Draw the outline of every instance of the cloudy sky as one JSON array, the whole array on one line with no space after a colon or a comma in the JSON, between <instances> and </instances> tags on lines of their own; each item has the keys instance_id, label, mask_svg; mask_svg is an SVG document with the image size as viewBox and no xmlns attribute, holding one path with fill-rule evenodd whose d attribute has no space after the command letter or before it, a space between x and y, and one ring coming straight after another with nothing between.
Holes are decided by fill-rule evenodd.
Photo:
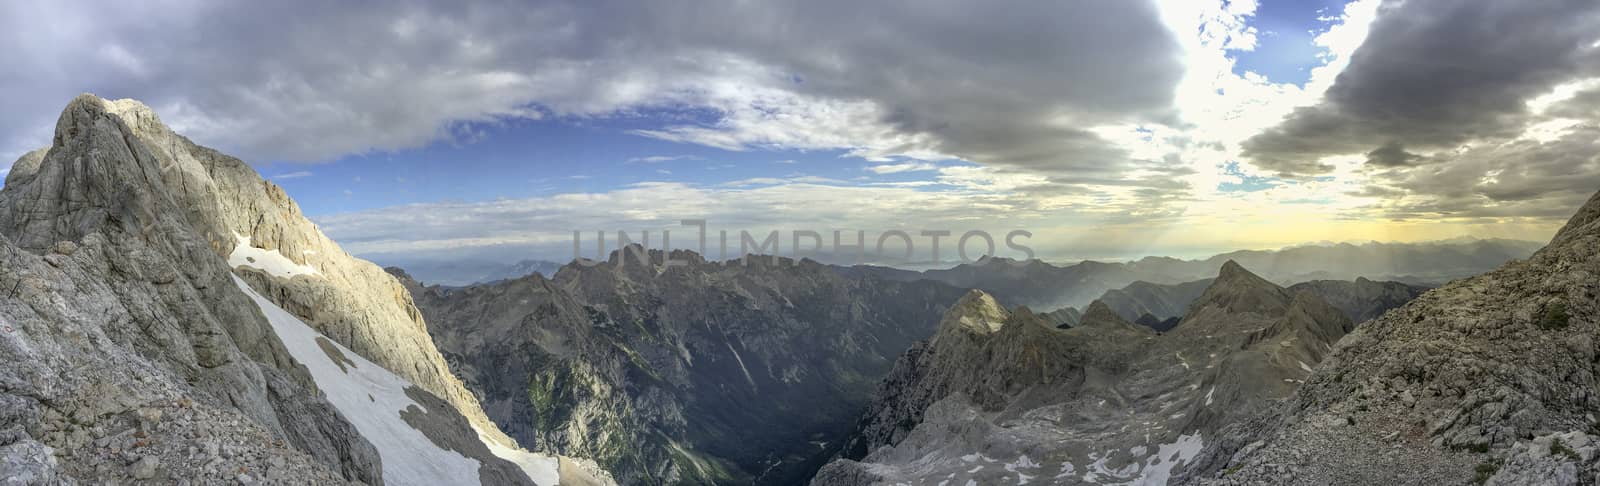
<instances>
[{"instance_id":1,"label":"cloudy sky","mask_svg":"<svg viewBox=\"0 0 1600 486\"><path fill-rule=\"evenodd\" d=\"M1464 236L1545 239L1600 183L1600 2L1577 0L1510 2L1472 0L1052 1L984 2L932 1L466 2L166 2L4 2L0 8L0 160L46 145L58 110L77 92L144 100L181 134L246 159L283 187L346 249L384 262L426 258L569 258L573 231L673 229L675 247L692 238L680 219L706 219L713 230L863 230L870 236L886 230L1030 230L1030 246L1049 259L1197 256L1230 249L1278 247L1312 241L1416 241Z\"/></svg>"}]
</instances>

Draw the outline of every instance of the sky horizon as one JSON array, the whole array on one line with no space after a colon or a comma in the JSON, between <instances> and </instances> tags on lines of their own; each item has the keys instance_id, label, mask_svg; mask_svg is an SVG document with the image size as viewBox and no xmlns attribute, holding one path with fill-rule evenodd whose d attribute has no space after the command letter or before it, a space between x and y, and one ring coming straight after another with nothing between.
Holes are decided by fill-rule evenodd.
<instances>
[{"instance_id":1,"label":"sky horizon","mask_svg":"<svg viewBox=\"0 0 1600 486\"><path fill-rule=\"evenodd\" d=\"M170 0L160 7L100 5L101 16L82 16L73 2L0 5L8 66L24 76L0 76L8 117L0 121L0 171L26 151L47 145L59 109L78 92L144 101L180 134L243 159L287 191L325 232L350 252L376 261L427 258L561 261L571 255L572 231L582 231L587 255L595 231L673 231L675 247L693 247L684 219L704 219L713 231L782 232L781 253L789 253L791 231L905 231L946 230L946 246L968 230L1032 232L1026 243L1043 259L1057 261L1168 256L1194 258L1233 250L1281 248L1313 242L1417 242L1469 237L1545 241L1600 187L1600 31L1600 4L1578 0L1506 3L1447 0L1286 0L1198 2L1030 2L999 9L975 3L713 2L682 6L589 1L494 5L415 1L387 9L315 4L232 5Z\"/></svg>"}]
</instances>

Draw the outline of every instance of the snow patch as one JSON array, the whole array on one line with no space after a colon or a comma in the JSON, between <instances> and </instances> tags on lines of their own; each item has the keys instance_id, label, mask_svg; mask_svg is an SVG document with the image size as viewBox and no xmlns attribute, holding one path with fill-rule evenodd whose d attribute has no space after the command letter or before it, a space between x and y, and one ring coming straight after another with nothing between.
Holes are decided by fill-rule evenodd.
<instances>
[{"instance_id":1,"label":"snow patch","mask_svg":"<svg viewBox=\"0 0 1600 486\"><path fill-rule=\"evenodd\" d=\"M488 448L491 454L517 465L536 485L557 485L559 481L559 461L556 457L508 447L488 438L479 427L473 423L472 428L479 438Z\"/></svg>"},{"instance_id":2,"label":"snow patch","mask_svg":"<svg viewBox=\"0 0 1600 486\"><path fill-rule=\"evenodd\" d=\"M1010 472L1015 472L1019 469L1035 469L1041 466L1037 463L1034 462L1025 454L1019 457L1015 462L1005 464L1005 469Z\"/></svg>"},{"instance_id":3,"label":"snow patch","mask_svg":"<svg viewBox=\"0 0 1600 486\"><path fill-rule=\"evenodd\" d=\"M1082 482L1116 484L1128 486L1165 486L1171 478L1174 470L1189 463L1200 453L1205 446L1198 431L1190 435L1181 435L1172 443L1159 445L1155 453L1147 457L1141 462L1136 461L1115 469L1108 466L1116 451L1102 456L1098 453L1090 453L1089 458L1095 460L1087 468L1080 478ZM1070 475L1074 472L1070 463L1066 463L1057 478ZM1149 450L1143 446L1137 446L1129 450L1135 457Z\"/></svg>"},{"instance_id":4,"label":"snow patch","mask_svg":"<svg viewBox=\"0 0 1600 486\"><path fill-rule=\"evenodd\" d=\"M409 425L399 413L413 406L426 410L407 396L404 390L415 385L335 342L329 342L354 365L343 370L317 342L318 338L327 339L302 321L257 293L236 274L233 279L238 288L254 301L294 359L306 367L318 387L341 413L379 452L385 484L395 485L478 484L480 462L455 452L439 448L425 434ZM480 438L495 455L516 464L537 483L547 485L556 484L560 475L556 458L509 448L483 438L482 431L477 431Z\"/></svg>"},{"instance_id":5,"label":"snow patch","mask_svg":"<svg viewBox=\"0 0 1600 486\"><path fill-rule=\"evenodd\" d=\"M1215 384L1208 391L1208 392L1205 396L1205 400L1204 405L1208 406L1212 405L1214 401L1213 398L1215 390Z\"/></svg>"},{"instance_id":6,"label":"snow patch","mask_svg":"<svg viewBox=\"0 0 1600 486\"><path fill-rule=\"evenodd\" d=\"M1205 446L1200 434L1197 430L1193 435L1180 435L1174 443L1160 445L1158 452L1147 460L1147 466L1136 484L1144 485L1166 485L1172 476L1172 471L1176 468L1186 464L1199 454Z\"/></svg>"},{"instance_id":7,"label":"snow patch","mask_svg":"<svg viewBox=\"0 0 1600 486\"><path fill-rule=\"evenodd\" d=\"M1075 471L1075 465L1069 461L1063 461L1060 472L1054 477L1057 479L1064 479L1072 476Z\"/></svg>"},{"instance_id":8,"label":"snow patch","mask_svg":"<svg viewBox=\"0 0 1600 486\"><path fill-rule=\"evenodd\" d=\"M1312 368L1302 361L1297 361L1299 367L1306 372L1309 373L1313 372Z\"/></svg>"},{"instance_id":9,"label":"snow patch","mask_svg":"<svg viewBox=\"0 0 1600 486\"><path fill-rule=\"evenodd\" d=\"M270 250L252 247L250 237L234 233L238 243L227 259L231 268L246 266L259 269L274 277L289 278L300 275L314 276L319 275L318 270L312 267L296 263L280 253L278 249Z\"/></svg>"}]
</instances>

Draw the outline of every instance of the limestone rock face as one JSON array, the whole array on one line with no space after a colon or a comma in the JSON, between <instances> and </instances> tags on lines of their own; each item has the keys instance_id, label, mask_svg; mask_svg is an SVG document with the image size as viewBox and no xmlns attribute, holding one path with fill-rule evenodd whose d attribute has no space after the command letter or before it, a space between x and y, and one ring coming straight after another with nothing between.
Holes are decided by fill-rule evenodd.
<instances>
[{"instance_id":1,"label":"limestone rock face","mask_svg":"<svg viewBox=\"0 0 1600 486\"><path fill-rule=\"evenodd\" d=\"M63 110L50 148L23 156L0 191L0 281L7 296L0 299L0 384L0 447L37 452L29 440L54 449L58 473L92 483L118 481L121 476L192 481L277 479L293 483L326 483L340 478L374 484L386 481L375 449L329 401L265 319L263 311L233 280L236 272L262 294L321 333L438 397L498 446L515 446L485 415L440 358L404 287L377 267L347 255L306 220L285 193L238 160L194 144L165 127L150 109L132 100L110 101L82 94ZM258 477L235 478L247 469Z\"/></svg>"},{"instance_id":2,"label":"limestone rock face","mask_svg":"<svg viewBox=\"0 0 1600 486\"><path fill-rule=\"evenodd\" d=\"M1129 322L1102 301L1090 304L1074 327L1062 330L1024 308L995 310L995 300L975 290L949 312L934 337L905 353L882 385L843 458L822 468L812 485L889 484L935 482L990 484L1036 483L1055 484L1126 483L1159 484L1209 466L1207 452L1238 441L1240 425L1269 410L1275 401L1288 396L1352 324L1342 313L1309 293L1291 293L1229 261L1170 333L1162 334Z\"/></svg>"},{"instance_id":3,"label":"limestone rock face","mask_svg":"<svg viewBox=\"0 0 1600 486\"><path fill-rule=\"evenodd\" d=\"M1597 317L1600 313L1596 275L1600 273L1600 227L1593 216L1600 213L1598 194L1545 247L1526 260L1513 262L1485 274L1449 283L1365 324L1344 339L1277 415L1253 428L1258 447L1245 448L1226 461L1228 474L1202 478L1206 482L1249 485L1272 477L1279 484L1459 484L1491 477L1499 484L1526 484L1515 477L1550 478L1539 484L1591 484L1597 480L1591 458L1573 443L1600 418L1600 396L1596 396ZM1549 454L1551 440L1562 440L1574 454ZM1280 466L1296 470L1292 477L1280 477Z\"/></svg>"},{"instance_id":4,"label":"limestone rock face","mask_svg":"<svg viewBox=\"0 0 1600 486\"><path fill-rule=\"evenodd\" d=\"M519 440L546 450L597 459L627 484L793 484L806 478L839 447L876 384L906 347L931 333L938 317L962 291L934 282L892 282L872 276L849 275L811 261L752 259L748 266L735 262L708 262L691 252L674 250L670 257L685 264L666 266L663 251L644 252L637 246L613 254L607 261L568 264L549 279L536 274L517 279L460 288L411 286L438 344L453 367L482 398L488 413Z\"/></svg>"},{"instance_id":5,"label":"limestone rock face","mask_svg":"<svg viewBox=\"0 0 1600 486\"><path fill-rule=\"evenodd\" d=\"M126 473L121 455L136 454L165 458L155 472L231 479L222 466L269 471L272 461L285 479L317 482L343 478L373 483L382 482L381 467L373 448L319 396L251 303L231 287L231 268L193 228L162 175L162 164L105 101L86 95L75 99L63 112L52 147L25 155L0 192L0 280L6 291L0 302L0 381L7 383L0 395L0 443L19 451L39 451L29 441L53 448L61 477L91 482L111 481ZM252 451L225 458L199 457L184 450L192 444L240 444ZM165 417L153 423L141 414Z\"/></svg>"}]
</instances>

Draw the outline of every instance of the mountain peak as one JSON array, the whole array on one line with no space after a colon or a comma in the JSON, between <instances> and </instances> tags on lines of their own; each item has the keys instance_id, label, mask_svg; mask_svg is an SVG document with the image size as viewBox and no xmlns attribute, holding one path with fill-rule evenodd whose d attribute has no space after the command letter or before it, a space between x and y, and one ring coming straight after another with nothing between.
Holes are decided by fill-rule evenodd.
<instances>
[{"instance_id":1,"label":"mountain peak","mask_svg":"<svg viewBox=\"0 0 1600 486\"><path fill-rule=\"evenodd\" d=\"M104 100L94 95L86 93L77 96L68 103L58 118L52 143L52 147L63 147L79 139L80 134L91 130L96 121L106 112Z\"/></svg>"},{"instance_id":2,"label":"mountain peak","mask_svg":"<svg viewBox=\"0 0 1600 486\"><path fill-rule=\"evenodd\" d=\"M1285 289L1254 274L1232 260L1228 260L1222 266L1217 277L1195 302L1189 306L1191 313L1202 308L1214 306L1222 308L1230 313L1243 312L1256 312L1269 313L1287 308L1293 298Z\"/></svg>"},{"instance_id":3,"label":"mountain peak","mask_svg":"<svg viewBox=\"0 0 1600 486\"><path fill-rule=\"evenodd\" d=\"M1219 271L1218 280L1224 279L1241 278L1246 276L1253 277L1257 277L1231 258L1223 263Z\"/></svg>"},{"instance_id":4,"label":"mountain peak","mask_svg":"<svg viewBox=\"0 0 1600 486\"><path fill-rule=\"evenodd\" d=\"M940 324L941 329L953 327L983 334L991 333L1000 329L1006 320L1010 317L1010 313L991 295L983 291L974 289L969 291L950 308L946 313Z\"/></svg>"},{"instance_id":5,"label":"mountain peak","mask_svg":"<svg viewBox=\"0 0 1600 486\"><path fill-rule=\"evenodd\" d=\"M1079 321L1086 324L1092 321L1099 322L1112 322L1124 320L1103 301L1096 299L1085 309Z\"/></svg>"},{"instance_id":6,"label":"mountain peak","mask_svg":"<svg viewBox=\"0 0 1600 486\"><path fill-rule=\"evenodd\" d=\"M1087 307L1074 328L1091 328L1132 330L1142 333L1151 331L1146 327L1137 325L1129 322L1114 311L1111 307L1100 300L1095 300Z\"/></svg>"},{"instance_id":7,"label":"mountain peak","mask_svg":"<svg viewBox=\"0 0 1600 486\"><path fill-rule=\"evenodd\" d=\"M1268 287L1276 288L1278 286L1246 269L1235 261L1230 259L1222 265L1217 276L1212 283L1212 287L1227 286Z\"/></svg>"},{"instance_id":8,"label":"mountain peak","mask_svg":"<svg viewBox=\"0 0 1600 486\"><path fill-rule=\"evenodd\" d=\"M77 139L81 134L94 128L97 123L110 117L118 119L129 129L141 135L158 135L169 136L173 133L160 119L152 109L138 100L130 99L107 100L90 93L83 93L73 98L66 106L58 119L52 146L65 146Z\"/></svg>"}]
</instances>

